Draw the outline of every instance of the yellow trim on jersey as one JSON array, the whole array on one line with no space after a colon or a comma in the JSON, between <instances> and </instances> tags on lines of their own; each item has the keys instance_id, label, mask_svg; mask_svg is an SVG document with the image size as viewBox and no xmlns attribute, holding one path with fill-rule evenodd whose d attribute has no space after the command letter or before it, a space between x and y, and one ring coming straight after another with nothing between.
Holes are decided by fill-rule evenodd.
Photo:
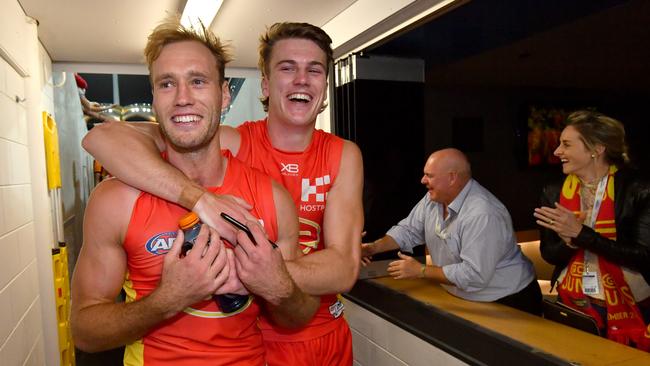
<instances>
[{"instance_id":1,"label":"yellow trim on jersey","mask_svg":"<svg viewBox=\"0 0 650 366\"><path fill-rule=\"evenodd\" d=\"M218 311L206 311L195 309L191 307L187 307L182 311L190 315L203 318L208 318L212 319L219 318L225 318L239 314L246 310L251 304L253 300L253 296L249 296L247 303L242 307L236 311L232 313L225 313Z\"/></svg>"},{"instance_id":2,"label":"yellow trim on jersey","mask_svg":"<svg viewBox=\"0 0 650 366\"><path fill-rule=\"evenodd\" d=\"M129 272L127 271L123 285L123 290L125 291L126 295L126 301L127 303L135 301L137 295L132 282L129 278Z\"/></svg>"},{"instance_id":3,"label":"yellow trim on jersey","mask_svg":"<svg viewBox=\"0 0 650 366\"><path fill-rule=\"evenodd\" d=\"M140 366L144 365L144 347L142 339L139 339L130 344L126 345L123 358L124 366ZM133 287L133 283L129 278L129 272L127 271L123 285L123 289L126 294L126 303L132 302L136 300L136 292Z\"/></svg>"},{"instance_id":4,"label":"yellow trim on jersey","mask_svg":"<svg viewBox=\"0 0 650 366\"><path fill-rule=\"evenodd\" d=\"M144 345L142 339L139 339L132 343L127 345L125 348L123 361L125 366L144 366Z\"/></svg>"}]
</instances>

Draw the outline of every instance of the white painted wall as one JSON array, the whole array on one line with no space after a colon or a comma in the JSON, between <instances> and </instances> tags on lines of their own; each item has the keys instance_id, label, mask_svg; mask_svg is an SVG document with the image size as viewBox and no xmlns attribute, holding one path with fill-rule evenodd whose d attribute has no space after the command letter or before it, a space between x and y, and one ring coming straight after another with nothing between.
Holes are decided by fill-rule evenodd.
<instances>
[{"instance_id":1,"label":"white painted wall","mask_svg":"<svg viewBox=\"0 0 650 366\"><path fill-rule=\"evenodd\" d=\"M39 101L30 102L28 110L28 121L31 121L28 128L30 139L30 155L35 221L38 226L35 234L37 239L36 243L39 278L39 291L41 300L42 324L45 360L45 365L59 365L58 329L56 318L56 309L54 294L51 255L51 249L56 241L54 233L50 202L46 187L45 164L43 142L43 131L41 123L41 114L43 110L50 114L54 113L52 74L52 63L50 57L37 39L37 33L36 26L32 24L32 57L38 51L38 61L34 63L34 58L30 57L34 71L29 79L28 86L32 99L37 99L40 95L40 106L35 106Z\"/></svg>"},{"instance_id":2,"label":"white painted wall","mask_svg":"<svg viewBox=\"0 0 650 366\"><path fill-rule=\"evenodd\" d=\"M39 52L36 25L27 18L16 0L0 0L0 11L2 18L0 25L0 138L0 250L3 260L0 264L0 364L5 365L59 365L58 342L56 326L51 254L53 241L49 202L45 180L45 163L40 113L42 109L53 107L46 96L53 94L43 87L50 61Z\"/></svg>"},{"instance_id":3,"label":"white painted wall","mask_svg":"<svg viewBox=\"0 0 650 366\"><path fill-rule=\"evenodd\" d=\"M396 366L465 365L467 364L416 336L356 304L345 299L346 319L350 327L353 339L353 354L355 366Z\"/></svg>"},{"instance_id":4,"label":"white painted wall","mask_svg":"<svg viewBox=\"0 0 650 366\"><path fill-rule=\"evenodd\" d=\"M260 85L261 83L261 79L259 73L253 76L246 77L234 101L232 101L231 107L225 116L223 124L236 127L246 121L252 121L262 119L266 117L266 112L264 112L263 107L260 101L261 93Z\"/></svg>"},{"instance_id":5,"label":"white painted wall","mask_svg":"<svg viewBox=\"0 0 650 366\"><path fill-rule=\"evenodd\" d=\"M92 171L92 160L89 155L81 146L81 141L87 132L87 129L80 102L78 90L73 73L54 73L57 86L54 92L54 115L57 126L59 140L60 162L62 183L61 196L64 240L68 249L68 259L70 275L75 265L82 245L83 227L83 218L87 201L93 184Z\"/></svg>"}]
</instances>

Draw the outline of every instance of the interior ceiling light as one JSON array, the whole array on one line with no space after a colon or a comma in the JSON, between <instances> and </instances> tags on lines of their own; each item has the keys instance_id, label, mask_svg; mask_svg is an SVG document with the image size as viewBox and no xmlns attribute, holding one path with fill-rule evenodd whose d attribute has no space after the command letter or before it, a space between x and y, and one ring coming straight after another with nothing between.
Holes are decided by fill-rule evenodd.
<instances>
[{"instance_id":1,"label":"interior ceiling light","mask_svg":"<svg viewBox=\"0 0 650 366\"><path fill-rule=\"evenodd\" d=\"M188 27L199 24L199 20L207 28L209 28L224 0L188 0L183 11L181 18L181 25Z\"/></svg>"}]
</instances>

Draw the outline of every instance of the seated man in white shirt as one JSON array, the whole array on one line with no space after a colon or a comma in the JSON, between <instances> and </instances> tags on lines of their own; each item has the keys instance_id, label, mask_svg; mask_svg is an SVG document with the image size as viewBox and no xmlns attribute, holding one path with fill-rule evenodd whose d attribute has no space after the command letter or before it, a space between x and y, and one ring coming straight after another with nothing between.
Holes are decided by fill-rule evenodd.
<instances>
[{"instance_id":1,"label":"seated man in white shirt","mask_svg":"<svg viewBox=\"0 0 650 366\"><path fill-rule=\"evenodd\" d=\"M542 313L542 297L531 262L523 255L516 242L511 219L507 209L498 199L471 177L471 167L465 155L457 149L445 149L432 153L426 162L421 182L429 191L412 210L408 216L390 229L385 236L371 243L362 243L362 254L366 263L371 255L395 249L411 252L413 247L426 242L433 265L427 266L399 252L400 259L389 264L388 273L396 279L424 278L441 284L449 293L467 300L486 302L498 302L537 315Z\"/></svg>"}]
</instances>

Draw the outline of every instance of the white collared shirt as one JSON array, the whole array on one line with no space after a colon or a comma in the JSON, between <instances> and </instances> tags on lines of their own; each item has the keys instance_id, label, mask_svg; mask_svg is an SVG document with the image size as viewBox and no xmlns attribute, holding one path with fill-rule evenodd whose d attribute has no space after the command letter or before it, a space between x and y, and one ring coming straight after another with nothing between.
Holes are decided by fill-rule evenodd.
<instances>
[{"instance_id":1,"label":"white collared shirt","mask_svg":"<svg viewBox=\"0 0 650 366\"><path fill-rule=\"evenodd\" d=\"M412 210L408 217L402 220L387 232L399 245L402 250L411 252L413 247L425 242L434 265L441 266L445 275L455 286L442 285L446 290L455 296L474 301L493 301L518 292L535 279L532 263L523 255L516 242L511 219L507 210L499 200L472 178L448 206L448 217L444 219L443 205L430 200L427 193Z\"/></svg>"}]
</instances>

